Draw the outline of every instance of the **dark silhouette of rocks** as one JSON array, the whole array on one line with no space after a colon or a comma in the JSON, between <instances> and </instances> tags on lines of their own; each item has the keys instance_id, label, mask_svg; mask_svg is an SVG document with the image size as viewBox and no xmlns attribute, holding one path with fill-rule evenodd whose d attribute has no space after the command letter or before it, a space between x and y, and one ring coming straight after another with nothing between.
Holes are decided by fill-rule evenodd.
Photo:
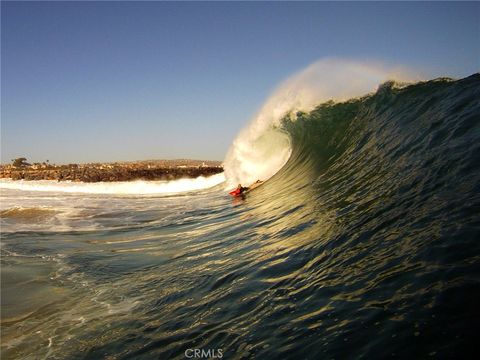
<instances>
[{"instance_id":1,"label":"dark silhouette of rocks","mask_svg":"<svg viewBox=\"0 0 480 360\"><path fill-rule=\"evenodd\" d=\"M220 162L212 161L182 160L155 160L131 162L111 163L73 164L65 165L35 164L27 166L17 167L10 165L0 165L0 178L10 178L14 180L48 180L67 181L90 182L107 182L122 181L145 180L175 180L183 178L195 178L201 176L209 176L217 174L223 171Z\"/></svg>"}]
</instances>

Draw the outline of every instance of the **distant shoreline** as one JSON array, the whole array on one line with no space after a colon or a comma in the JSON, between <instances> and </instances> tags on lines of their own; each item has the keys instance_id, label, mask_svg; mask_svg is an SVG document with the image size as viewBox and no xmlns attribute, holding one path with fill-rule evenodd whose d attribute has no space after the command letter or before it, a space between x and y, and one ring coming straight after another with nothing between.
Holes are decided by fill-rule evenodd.
<instances>
[{"instance_id":1,"label":"distant shoreline","mask_svg":"<svg viewBox=\"0 0 480 360\"><path fill-rule=\"evenodd\" d=\"M201 176L211 176L223 172L221 162L217 161L191 160L187 159L181 159L177 160L154 160L108 163L97 163L77 164L59 165L44 163L25 164L21 166L7 165L0 165L0 178L16 180L47 180L64 181L85 182L89 183L96 182L109 182L143 180L151 181L160 180L169 181L184 178L195 178Z\"/></svg>"}]
</instances>

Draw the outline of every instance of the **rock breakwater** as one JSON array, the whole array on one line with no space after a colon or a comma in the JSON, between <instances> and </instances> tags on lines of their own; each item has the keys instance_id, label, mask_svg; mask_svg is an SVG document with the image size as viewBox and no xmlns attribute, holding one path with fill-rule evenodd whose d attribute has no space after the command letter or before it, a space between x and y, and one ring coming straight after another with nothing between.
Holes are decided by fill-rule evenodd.
<instances>
[{"instance_id":1,"label":"rock breakwater","mask_svg":"<svg viewBox=\"0 0 480 360\"><path fill-rule=\"evenodd\" d=\"M53 165L38 167L32 165L19 168L9 165L2 165L0 168L0 178L9 178L13 180L46 180L67 181L90 182L108 182L142 180L175 180L183 178L195 178L201 176L210 176L220 173L224 170L218 162L210 162L206 165L204 161L199 165L184 163L180 165L161 163L134 162L132 163L98 164L73 164L57 166Z\"/></svg>"}]
</instances>

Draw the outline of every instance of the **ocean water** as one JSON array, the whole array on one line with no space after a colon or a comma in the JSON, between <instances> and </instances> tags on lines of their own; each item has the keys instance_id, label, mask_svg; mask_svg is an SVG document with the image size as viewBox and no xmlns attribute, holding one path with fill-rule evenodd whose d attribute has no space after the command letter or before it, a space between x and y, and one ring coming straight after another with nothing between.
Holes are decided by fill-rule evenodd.
<instances>
[{"instance_id":1,"label":"ocean water","mask_svg":"<svg viewBox=\"0 0 480 360\"><path fill-rule=\"evenodd\" d=\"M246 152L242 145L248 131L234 143L225 163L226 176L179 183L87 184L1 181L2 246L1 251L2 359L186 359L194 349L210 350L210 358L243 359L302 359L465 358L468 351L476 349L480 293L480 74L459 80L441 79L413 84L383 83L375 93L345 101L325 102L308 111L291 111L260 129L247 151L265 156L261 171L267 182L242 198L231 198L225 190L235 182L253 180L256 169L239 165Z\"/></svg>"}]
</instances>

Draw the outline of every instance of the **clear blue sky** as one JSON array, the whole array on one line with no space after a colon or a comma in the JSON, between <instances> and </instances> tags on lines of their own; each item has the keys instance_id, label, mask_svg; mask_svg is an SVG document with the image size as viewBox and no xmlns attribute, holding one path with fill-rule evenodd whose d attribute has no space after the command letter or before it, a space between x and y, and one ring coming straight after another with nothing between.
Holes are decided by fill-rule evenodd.
<instances>
[{"instance_id":1,"label":"clear blue sky","mask_svg":"<svg viewBox=\"0 0 480 360\"><path fill-rule=\"evenodd\" d=\"M23 155L32 161L50 160L57 163L165 158L197 158L222 160L232 140L280 81L322 57L370 58L420 69L430 74L463 77L478 71L480 63L480 3L385 3L333 3L291 2L287 3L217 2L176 3L146 2L1 2L1 137L2 163Z\"/></svg>"}]
</instances>

